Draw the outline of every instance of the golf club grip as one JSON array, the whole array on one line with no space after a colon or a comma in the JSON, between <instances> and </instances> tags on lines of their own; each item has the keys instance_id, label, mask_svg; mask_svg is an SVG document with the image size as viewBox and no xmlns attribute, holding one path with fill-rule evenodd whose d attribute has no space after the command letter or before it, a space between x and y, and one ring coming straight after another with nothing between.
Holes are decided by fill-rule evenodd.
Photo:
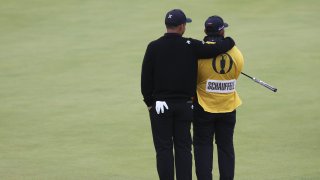
<instances>
[{"instance_id":1,"label":"golf club grip","mask_svg":"<svg viewBox=\"0 0 320 180\"><path fill-rule=\"evenodd\" d=\"M253 80L257 83L273 91L273 92L277 92L277 88L275 88L268 84L254 77L251 79Z\"/></svg>"}]
</instances>

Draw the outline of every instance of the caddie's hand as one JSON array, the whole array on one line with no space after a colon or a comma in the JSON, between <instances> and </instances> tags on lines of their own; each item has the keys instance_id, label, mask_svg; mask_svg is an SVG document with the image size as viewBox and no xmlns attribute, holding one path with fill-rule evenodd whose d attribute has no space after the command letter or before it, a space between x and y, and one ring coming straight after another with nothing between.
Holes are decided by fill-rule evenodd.
<instances>
[{"instance_id":1,"label":"caddie's hand","mask_svg":"<svg viewBox=\"0 0 320 180\"><path fill-rule=\"evenodd\" d=\"M164 113L164 108L166 108L168 110L169 109L165 101L156 101L156 110L157 114Z\"/></svg>"}]
</instances>

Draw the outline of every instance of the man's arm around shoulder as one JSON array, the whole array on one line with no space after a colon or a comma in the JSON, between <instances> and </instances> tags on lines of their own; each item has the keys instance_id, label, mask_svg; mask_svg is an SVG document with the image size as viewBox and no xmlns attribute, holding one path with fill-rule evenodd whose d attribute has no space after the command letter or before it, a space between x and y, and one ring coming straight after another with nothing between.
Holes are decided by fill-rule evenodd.
<instances>
[{"instance_id":1,"label":"man's arm around shoulder","mask_svg":"<svg viewBox=\"0 0 320 180\"><path fill-rule=\"evenodd\" d=\"M200 41L196 40L195 41L197 54L198 58L211 58L228 51L234 47L235 43L232 38L228 37L226 38L224 38L224 40L217 42L214 44L204 43Z\"/></svg>"}]
</instances>

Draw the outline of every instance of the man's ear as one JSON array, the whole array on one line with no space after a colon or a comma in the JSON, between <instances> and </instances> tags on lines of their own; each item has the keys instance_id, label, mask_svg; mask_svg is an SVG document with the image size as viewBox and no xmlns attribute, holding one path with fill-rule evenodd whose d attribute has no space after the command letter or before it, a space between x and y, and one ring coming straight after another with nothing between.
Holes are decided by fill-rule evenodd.
<instances>
[{"instance_id":1,"label":"man's ear","mask_svg":"<svg viewBox=\"0 0 320 180\"><path fill-rule=\"evenodd\" d=\"M186 24L183 24L179 25L179 31L182 31L185 25Z\"/></svg>"},{"instance_id":2,"label":"man's ear","mask_svg":"<svg viewBox=\"0 0 320 180\"><path fill-rule=\"evenodd\" d=\"M224 36L225 30L223 28L219 33L219 35Z\"/></svg>"}]
</instances>

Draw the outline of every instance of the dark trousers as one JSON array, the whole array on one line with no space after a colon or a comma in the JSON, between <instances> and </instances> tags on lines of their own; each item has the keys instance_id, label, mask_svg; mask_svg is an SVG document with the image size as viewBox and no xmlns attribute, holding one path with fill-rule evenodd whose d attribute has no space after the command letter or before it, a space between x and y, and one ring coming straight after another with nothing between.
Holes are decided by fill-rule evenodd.
<instances>
[{"instance_id":1,"label":"dark trousers","mask_svg":"<svg viewBox=\"0 0 320 180\"><path fill-rule=\"evenodd\" d=\"M176 170L176 180L192 180L192 157L191 148L192 142L190 130L191 124L193 117L192 103L186 101L166 101L169 108L169 110L165 109L165 113L157 114L154 106L149 110L152 130L153 140L156 152L157 168L160 180L174 180L174 166Z\"/></svg>"},{"instance_id":2,"label":"dark trousers","mask_svg":"<svg viewBox=\"0 0 320 180\"><path fill-rule=\"evenodd\" d=\"M217 146L219 171L220 175L220 180L233 180L234 176L235 164L235 156L233 143L233 139L234 129L236 121L236 111L228 113L208 113L204 111L198 104L196 106L194 114L195 116L193 126L194 138L193 136L194 144L194 151L195 159L196 173L198 180L212 180L213 158L213 139L215 135L215 142Z\"/></svg>"}]
</instances>

